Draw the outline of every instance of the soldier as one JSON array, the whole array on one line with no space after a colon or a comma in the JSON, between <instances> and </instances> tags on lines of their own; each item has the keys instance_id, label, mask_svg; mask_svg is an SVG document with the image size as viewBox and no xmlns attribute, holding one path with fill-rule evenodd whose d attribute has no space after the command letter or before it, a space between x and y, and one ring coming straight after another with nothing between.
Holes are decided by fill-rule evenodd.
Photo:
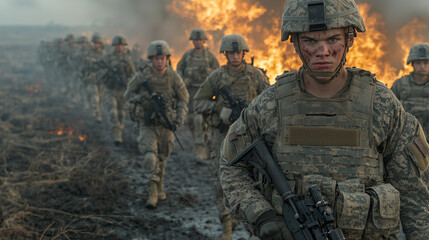
<instances>
[{"instance_id":1,"label":"soldier","mask_svg":"<svg viewBox=\"0 0 429 240\"><path fill-rule=\"evenodd\" d=\"M76 81L72 77L73 71L73 67L72 58L75 53L76 47L75 38L73 34L68 34L64 40L64 45L61 47L58 61L59 67L61 74L61 79L63 82L64 86L63 90L66 94L68 98L74 102L78 100L75 89Z\"/></svg>"},{"instance_id":2,"label":"soldier","mask_svg":"<svg viewBox=\"0 0 429 240\"><path fill-rule=\"evenodd\" d=\"M114 143L118 146L122 144L122 131L124 127L125 113L124 105L125 105L124 93L129 80L135 73L135 69L130 55L126 51L125 46L127 45L127 41L125 37L119 35L114 37L111 44L114 49L111 53L107 54L103 60L104 66L102 77L107 89L106 98L106 102L109 113L109 118L114 138Z\"/></svg>"},{"instance_id":3,"label":"soldier","mask_svg":"<svg viewBox=\"0 0 429 240\"><path fill-rule=\"evenodd\" d=\"M220 179L228 208L231 212L239 215L251 233L262 239L293 239L282 216L282 198L270 183L260 173L240 159L235 165L229 162L256 139L263 138L270 148L290 186L297 195L305 194L309 186L318 185L324 197L335 210L335 225L343 230L345 239L395 239L401 218L407 239L429 239L429 196L428 187L421 177L427 174L429 146L421 126L413 116L405 111L395 96L368 71L344 67L348 50L353 46L356 30L363 33L366 29L355 0L325 0L315 3L304 0L288 0L285 6L281 31L283 42L291 37L296 53L300 56L303 66L299 71L286 72L276 78L276 84L268 88L253 101L230 128L221 150Z\"/></svg>"},{"instance_id":4,"label":"soldier","mask_svg":"<svg viewBox=\"0 0 429 240\"><path fill-rule=\"evenodd\" d=\"M178 126L183 124L188 110L189 95L182 79L171 67L168 63L171 53L169 45L165 41L160 40L149 43L147 53L147 57L152 62L149 66L138 72L128 85L125 96L129 102L129 110L131 118L138 127L138 136L139 150L142 155L147 179L149 180L149 196L146 202L146 207L152 209L156 207L159 200L165 200L166 196L164 189L164 180L166 164L166 160L173 148L174 138L173 132ZM154 108L151 101L156 98L160 100L161 106L168 120L167 121L158 114L153 112ZM154 91L150 95L150 86ZM172 126L168 126L168 122L172 124Z\"/></svg>"},{"instance_id":5,"label":"soldier","mask_svg":"<svg viewBox=\"0 0 429 240\"><path fill-rule=\"evenodd\" d=\"M200 86L211 72L219 67L219 63L213 54L204 45L208 39L206 32L202 29L193 29L189 39L193 41L194 48L186 52L182 57L177 66L177 73L183 78L188 90L190 96L188 120L187 121L192 134L197 151L196 158L200 160L207 159L208 156L205 138L207 128L206 124L203 120L202 115L194 113L193 108L193 102L192 100Z\"/></svg>"},{"instance_id":6,"label":"soldier","mask_svg":"<svg viewBox=\"0 0 429 240\"><path fill-rule=\"evenodd\" d=\"M132 58L133 62L137 69L137 66L139 62L142 57L143 52L140 46L140 44L136 43L135 43L132 48L131 53Z\"/></svg>"},{"instance_id":7,"label":"soldier","mask_svg":"<svg viewBox=\"0 0 429 240\"><path fill-rule=\"evenodd\" d=\"M395 81L391 89L396 96L401 102L405 110L416 117L422 126L426 137L429 133L429 61L429 44L423 43L412 46L407 60L407 64L412 64L414 71L409 75L404 76Z\"/></svg>"},{"instance_id":8,"label":"soldier","mask_svg":"<svg viewBox=\"0 0 429 240\"><path fill-rule=\"evenodd\" d=\"M91 39L92 44L93 44L88 53L84 58L82 66L81 71L83 82L85 88L84 92L85 98L89 103L90 108L93 116L100 124L102 121L102 104L105 92L105 87L100 80L98 73L100 69L98 62L104 58L105 54L104 49L103 51L104 42L103 38L99 34L94 34Z\"/></svg>"},{"instance_id":9,"label":"soldier","mask_svg":"<svg viewBox=\"0 0 429 240\"><path fill-rule=\"evenodd\" d=\"M88 47L89 41L88 37L84 36L80 36L75 41L78 46L80 46L75 52L71 60L73 62L71 62L73 70L73 75L72 80L75 81L75 86L74 92L75 90L75 95L77 95L79 100L81 100L86 108L89 108L89 103L85 96L84 92L85 92L81 71L81 69L84 59L86 56L88 52Z\"/></svg>"},{"instance_id":10,"label":"soldier","mask_svg":"<svg viewBox=\"0 0 429 240\"><path fill-rule=\"evenodd\" d=\"M250 51L246 40L240 35L236 34L232 34L223 37L220 48L220 53L223 53L228 61L227 65L225 65L211 73L201 86L194 98L194 106L197 113L202 114L205 119L207 119L210 126L212 172L216 179L216 188L217 204L219 212L219 218L223 226L223 230L222 239L232 239L232 227L231 216L225 208L223 198L223 193L218 180L219 158L219 151L222 140L224 139L229 125L232 124L232 107L225 96L220 96L219 91L225 87L229 88L231 96L238 101L242 101L247 104L249 103L269 85L267 77L257 68L251 66L244 61L245 52Z\"/></svg>"}]
</instances>

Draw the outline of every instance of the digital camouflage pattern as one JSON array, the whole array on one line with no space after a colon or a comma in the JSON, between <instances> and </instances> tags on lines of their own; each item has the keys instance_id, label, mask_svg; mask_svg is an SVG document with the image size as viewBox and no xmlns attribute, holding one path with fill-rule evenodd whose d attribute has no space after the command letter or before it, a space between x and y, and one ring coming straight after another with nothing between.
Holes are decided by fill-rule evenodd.
<instances>
[{"instance_id":1,"label":"digital camouflage pattern","mask_svg":"<svg viewBox=\"0 0 429 240\"><path fill-rule=\"evenodd\" d=\"M426 136L429 136L429 81L423 84L418 84L414 79L412 74L401 77L394 82L391 89L396 96L400 101L406 111L414 115L418 120L422 126Z\"/></svg>"},{"instance_id":2,"label":"digital camouflage pattern","mask_svg":"<svg viewBox=\"0 0 429 240\"><path fill-rule=\"evenodd\" d=\"M231 34L223 37L221 42L220 49L220 53L238 51L242 51L249 52L249 47L246 40L240 35L238 34Z\"/></svg>"},{"instance_id":3,"label":"digital camouflage pattern","mask_svg":"<svg viewBox=\"0 0 429 240\"><path fill-rule=\"evenodd\" d=\"M107 89L106 96L106 106L109 113L109 118L112 129L115 142L122 143L122 131L124 127L125 114L126 114L124 107L125 103L124 95L125 89L117 88L115 89ZM127 84L129 80L135 73L135 69L130 55L128 51L124 51L121 55L116 50L111 53L106 55L103 60L109 65L116 71L120 72L125 85ZM101 69L99 73L103 83L107 84L109 80L114 79L113 73L110 72L105 69Z\"/></svg>"},{"instance_id":4,"label":"digital camouflage pattern","mask_svg":"<svg viewBox=\"0 0 429 240\"><path fill-rule=\"evenodd\" d=\"M165 103L165 109L167 117L172 124L179 125L183 124L188 110L187 106L189 100L189 96L184 83L180 76L168 65L166 72L161 76L155 73L155 69L151 65L138 72L135 76L129 83L125 95L128 102L128 110L132 119L138 128L138 146L144 162L144 167L146 178L158 185L158 191L163 188L164 178L165 174L166 160L171 153L174 142L174 136L172 131L168 129L165 121L159 116L155 114L152 115L150 125L145 125L145 113L151 109L150 101L151 97L146 89L142 84L146 79L152 87L155 94L163 96Z\"/></svg>"},{"instance_id":5,"label":"digital camouflage pattern","mask_svg":"<svg viewBox=\"0 0 429 240\"><path fill-rule=\"evenodd\" d=\"M277 79L276 85L268 88L260 95L243 111L241 116L231 127L221 149L220 172L220 179L225 196L228 209L234 214L238 214L246 225L255 232L253 223L262 214L268 210L275 210L281 215L281 198L256 170L242 163L231 166L225 165L250 144L261 136L273 145L274 154L297 195L305 190L306 186L318 183L325 198L329 200L336 212L336 224L343 228L346 239L393 239L398 230L399 210L405 234L408 239L427 239L429 235L429 199L428 184L423 180L427 178L429 161L428 155L429 149L423 132L417 120L410 114L405 111L389 89L376 80L368 81L368 74L352 74L348 68L350 78L345 87L330 99L322 99L313 97L303 89L302 80L296 76L302 76L304 69L299 72L287 73ZM279 118L286 107L280 108L279 101L286 96L299 101L302 97L314 99L313 106L308 106L308 110L326 107L338 113L342 113L341 107L348 104L340 104L353 96L352 91L359 89L365 93L365 88L359 88L364 82L369 89L373 89L372 101L365 101L353 106L363 113L351 112L362 116L370 112L367 118L370 124L360 130L363 137L354 139L356 146L351 148L353 141L344 138L344 147L338 149L336 154L332 154L336 137L327 138L333 146L321 146L317 139L300 139L296 135L292 138L286 138L283 123L296 116L283 116L282 122ZM365 157L359 158L359 153L365 153L367 147L378 150L380 169L384 170L381 180L377 174L368 177L366 170L370 163L365 161ZM309 135L305 130L317 125L323 126L337 114L327 115L322 113L311 117L301 126L300 132ZM281 83L287 82L292 83L290 77L295 78L299 91L279 91ZM336 164L347 164L351 162L367 165L361 168L352 168L350 172L345 168L337 167ZM292 161L297 166L314 162L316 167L287 170L284 165L292 166ZM343 158L340 163L336 155L347 155L352 148L358 154L353 158ZM307 109L300 109L298 104L296 110L305 115ZM304 141L300 144L287 143L292 140ZM343 122L339 121L339 128L348 128ZM365 136L367 132L369 145L365 147ZM291 155L293 159L285 159L285 155ZM350 127L354 124L350 115ZM327 173L328 167L332 169L332 173ZM359 102L363 99L359 98L352 99ZM356 169L362 172L356 174ZM282 150L278 147L282 143ZM348 131L339 131L344 134Z\"/></svg>"},{"instance_id":6,"label":"digital camouflage pattern","mask_svg":"<svg viewBox=\"0 0 429 240\"><path fill-rule=\"evenodd\" d=\"M189 40L208 40L208 38L205 30L198 28L197 29L193 29L191 32Z\"/></svg>"},{"instance_id":7,"label":"digital camouflage pattern","mask_svg":"<svg viewBox=\"0 0 429 240\"><path fill-rule=\"evenodd\" d=\"M210 126L210 137L211 141L210 148L210 156L212 163L212 174L217 177L216 184L216 189L217 203L219 214L219 218L222 222L226 219L230 219L229 212L224 208L225 204L222 189L220 185L218 177L219 161L219 150L223 139L225 138L226 132L221 133L219 128L222 122L220 115L221 109L230 107L228 101L217 95L217 91L224 86L228 86L232 96L236 99L242 98L244 102L249 103L269 85L268 79L259 69L244 63L241 70L237 71L231 71L227 64L213 71L204 82L194 98L194 108L195 112L202 114L204 118Z\"/></svg>"},{"instance_id":8,"label":"digital camouflage pattern","mask_svg":"<svg viewBox=\"0 0 429 240\"><path fill-rule=\"evenodd\" d=\"M205 139L208 129L201 114L194 113L193 108L193 99L200 86L211 72L219 67L219 64L215 56L206 47L199 53L195 48L185 52L177 66L176 71L183 79L187 87L190 96L188 120L188 125L191 130L197 150L197 158L202 159L206 159L207 152L205 145Z\"/></svg>"},{"instance_id":9,"label":"digital camouflage pattern","mask_svg":"<svg viewBox=\"0 0 429 240\"><path fill-rule=\"evenodd\" d=\"M413 46L410 50L409 56L408 56L407 60L407 64L409 64L414 61L421 60L429 60L429 44L423 43L421 44L417 44Z\"/></svg>"},{"instance_id":10,"label":"digital camouflage pattern","mask_svg":"<svg viewBox=\"0 0 429 240\"><path fill-rule=\"evenodd\" d=\"M354 0L312 0L288 0L286 3L283 14L283 20L281 29L282 41L286 41L292 33L306 32L310 32L310 26L308 6L310 4L323 2L325 9L325 24L328 29L334 29L352 26L359 32L365 32L366 30L362 17L359 12L358 7Z\"/></svg>"},{"instance_id":11,"label":"digital camouflage pattern","mask_svg":"<svg viewBox=\"0 0 429 240\"><path fill-rule=\"evenodd\" d=\"M150 58L155 56L162 55L171 56L171 51L169 46L167 42L163 40L157 40L152 42L148 45L147 54L147 58L150 59Z\"/></svg>"}]
</instances>

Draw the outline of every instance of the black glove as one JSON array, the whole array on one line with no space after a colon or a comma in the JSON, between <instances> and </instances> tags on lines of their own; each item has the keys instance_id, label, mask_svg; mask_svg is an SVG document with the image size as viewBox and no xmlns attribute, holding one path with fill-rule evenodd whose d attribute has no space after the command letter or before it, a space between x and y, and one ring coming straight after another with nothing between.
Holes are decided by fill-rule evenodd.
<instances>
[{"instance_id":1,"label":"black glove","mask_svg":"<svg viewBox=\"0 0 429 240\"><path fill-rule=\"evenodd\" d=\"M256 233L258 237L262 240L293 240L293 236L288 229L284 220L281 216L277 215L274 210L270 210L265 212L257 219L255 223L257 232Z\"/></svg>"}]
</instances>

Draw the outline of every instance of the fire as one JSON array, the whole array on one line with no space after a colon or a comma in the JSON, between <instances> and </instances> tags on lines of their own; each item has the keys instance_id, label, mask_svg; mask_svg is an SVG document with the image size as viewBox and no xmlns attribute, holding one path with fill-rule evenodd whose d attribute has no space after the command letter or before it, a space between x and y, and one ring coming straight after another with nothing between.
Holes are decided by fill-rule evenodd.
<instances>
[{"instance_id":1,"label":"fire","mask_svg":"<svg viewBox=\"0 0 429 240\"><path fill-rule=\"evenodd\" d=\"M50 130L49 133L53 135L56 135L61 136L66 135L76 139L80 141L84 141L87 139L87 135L79 131L75 131L71 126L65 126L63 125L58 127L54 130Z\"/></svg>"},{"instance_id":2,"label":"fire","mask_svg":"<svg viewBox=\"0 0 429 240\"><path fill-rule=\"evenodd\" d=\"M21 90L26 92L29 93L30 96L33 96L38 94L42 92L44 92L44 85L41 79L37 79L39 80L35 80L35 81L33 84L29 85L24 85L20 87L17 87L16 90Z\"/></svg>"},{"instance_id":3,"label":"fire","mask_svg":"<svg viewBox=\"0 0 429 240\"><path fill-rule=\"evenodd\" d=\"M260 4L247 0L208 0L204 1L196 0L174 0L167 6L167 10L193 23L185 34L190 35L190 30L195 27L200 27L206 30L209 36L208 47L217 53L222 36L234 33L241 34L248 42L251 52L247 54L246 61L249 62L250 57L255 56L255 65L267 70L267 74L273 84L276 76L287 70L297 70L302 64L290 43L284 43L280 41L280 33L281 19L277 9L267 9ZM389 59L392 48L386 33L386 27L380 14L371 12L371 4L360 4L359 8L362 15L367 29L367 33L359 33L348 57L346 66L362 68L376 74L378 79L390 87L394 80L411 71L410 67L405 64L403 71L394 67L395 59ZM397 32L397 39L403 52L404 59L406 59L411 45L429 40L419 33L428 26L416 19ZM177 62L176 58L180 58L184 51L176 51L172 62ZM218 55L219 63L226 64L225 56Z\"/></svg>"}]
</instances>

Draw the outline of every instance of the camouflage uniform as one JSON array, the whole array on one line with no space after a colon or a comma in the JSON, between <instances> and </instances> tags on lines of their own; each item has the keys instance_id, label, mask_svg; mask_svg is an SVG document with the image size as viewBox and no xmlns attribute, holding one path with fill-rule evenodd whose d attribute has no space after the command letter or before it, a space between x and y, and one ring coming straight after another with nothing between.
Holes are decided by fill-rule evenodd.
<instances>
[{"instance_id":1,"label":"camouflage uniform","mask_svg":"<svg viewBox=\"0 0 429 240\"><path fill-rule=\"evenodd\" d=\"M59 53L59 57L58 62L61 78L60 78L63 82L64 86L62 89L66 94L68 98L74 102L77 102L78 98L76 94L76 81L73 77L73 70L74 72L73 63L73 57L77 49L74 41L74 37L72 34L68 34L65 39L66 44L62 46Z\"/></svg>"},{"instance_id":2,"label":"camouflage uniform","mask_svg":"<svg viewBox=\"0 0 429 240\"><path fill-rule=\"evenodd\" d=\"M224 206L224 202L223 193L218 180L219 158L219 151L222 140L226 137L226 131L222 130L226 128L232 123L224 122L221 118L221 110L229 107L228 101L220 96L216 96L219 89L227 85L234 99L242 99L245 103L249 103L269 85L268 79L259 69L247 64L244 61L242 67L239 71L231 71L229 66L225 65L218 69L212 72L204 82L194 98L194 107L196 112L202 114L207 121L210 127L210 137L211 141L210 148L210 156L212 163L212 173L216 178L216 187L217 205L219 212L219 218L222 223L231 222L231 216ZM224 38L239 36L239 40L246 41L240 36L235 34L226 36ZM248 51L247 43L244 42L246 47L241 50ZM221 53L223 50L221 45Z\"/></svg>"},{"instance_id":3,"label":"camouflage uniform","mask_svg":"<svg viewBox=\"0 0 429 240\"><path fill-rule=\"evenodd\" d=\"M74 54L72 58L72 64L73 72L72 77L74 80L76 84L74 90L79 99L80 100L84 103L85 107L89 108L89 103L84 93L85 91L81 71L82 65L84 64L84 60L87 54L88 54L89 46L88 48L89 41L87 37L85 36L80 36L80 37L76 39L76 44L80 45L80 48L77 49Z\"/></svg>"},{"instance_id":4,"label":"camouflage uniform","mask_svg":"<svg viewBox=\"0 0 429 240\"><path fill-rule=\"evenodd\" d=\"M421 124L427 137L429 133L429 80L422 84L417 83L414 79L414 72L409 75L404 76L395 81L391 89L396 96L401 102L405 110L409 112L415 116ZM407 62L408 64L414 61L419 60L429 60L429 44L416 44L411 50Z\"/></svg>"},{"instance_id":5,"label":"camouflage uniform","mask_svg":"<svg viewBox=\"0 0 429 240\"><path fill-rule=\"evenodd\" d=\"M98 123L102 121L102 105L105 92L105 86L100 80L99 73L101 69L97 63L104 58L105 52L102 48L98 50L94 47L91 47L88 52L83 61L81 71L83 82L85 98L88 99L90 108L93 116L97 119ZM102 38L98 36L92 36L92 43L99 43L104 44Z\"/></svg>"},{"instance_id":6,"label":"camouflage uniform","mask_svg":"<svg viewBox=\"0 0 429 240\"><path fill-rule=\"evenodd\" d=\"M118 73L124 82L117 82L117 81L112 72L103 69L104 77L102 77L107 88L106 99L106 106L109 112L109 118L113 133L115 144L122 144L122 131L124 127L125 113L124 105L125 105L124 93L126 89L126 85L131 77L135 74L135 69L131 57L127 52L125 48L123 53L119 53L115 50L105 56L103 60L115 71ZM126 39L122 36L116 36L112 41L112 46L120 44L126 45Z\"/></svg>"},{"instance_id":7,"label":"camouflage uniform","mask_svg":"<svg viewBox=\"0 0 429 240\"><path fill-rule=\"evenodd\" d=\"M202 52L198 52L195 48L188 51L183 55L177 66L177 72L184 80L190 95L188 120L187 121L192 133L194 141L197 146L197 158L201 160L207 158L206 142L205 140L208 130L201 114L194 113L193 108L193 98L203 82L212 71L220 67L216 58L208 49L203 47ZM190 40L208 40L205 31L201 29L194 29L191 33Z\"/></svg>"},{"instance_id":8,"label":"camouflage uniform","mask_svg":"<svg viewBox=\"0 0 429 240\"><path fill-rule=\"evenodd\" d=\"M152 64L136 74L134 78L129 82L125 96L129 102L128 108L131 118L136 124L138 128L138 146L143 158L146 178L149 180L150 192L147 207L154 208L157 204L158 198L162 200L166 198L164 190L164 180L166 164L166 160L169 156L173 148L174 140L174 135L171 129L168 129L167 123L161 117L156 114L152 114L148 122L145 121L145 114L152 109L150 101L152 97L142 83L146 80L150 84L154 91L154 95L161 95L165 101L165 108L166 116L173 125L177 126L183 124L188 110L187 106L189 100L189 96L184 83L180 76L168 65L163 75L158 75ZM148 48L148 58L159 55L163 55L170 56L170 51L168 45L165 41L153 41ZM158 46L161 46L163 50L159 53L151 51Z\"/></svg>"},{"instance_id":9,"label":"camouflage uniform","mask_svg":"<svg viewBox=\"0 0 429 240\"><path fill-rule=\"evenodd\" d=\"M315 97L306 90L303 79L305 73L311 76L305 66L298 71L287 72L277 78L276 84L268 88L251 103L241 116L230 128L221 150L220 171L220 179L225 196L228 209L233 213L238 214L252 234L260 236L262 231L261 218L268 213L281 217L283 201L271 183L267 182L258 171L242 162L229 166L228 163L255 140L262 137L268 142L281 170L295 193L300 195L306 193L311 185L318 185L324 197L331 205L335 212L335 225L343 230L345 239L395 239L395 235L399 230L400 217L408 239L429 239L429 195L428 186L423 180L427 174L429 146L426 141L422 128L414 117L405 111L389 89L375 79L371 73L360 69L346 69L348 76L345 86L330 98ZM322 5L327 15L327 29L348 28L351 35L350 27L364 32L363 21L353 0L323 0ZM282 34L283 40L287 40L290 34L309 31L308 1L290 0L286 4ZM281 227L281 240L291 236L282 230L286 227ZM293 21L304 22L292 32ZM352 22L341 22L342 18Z\"/></svg>"}]
</instances>

